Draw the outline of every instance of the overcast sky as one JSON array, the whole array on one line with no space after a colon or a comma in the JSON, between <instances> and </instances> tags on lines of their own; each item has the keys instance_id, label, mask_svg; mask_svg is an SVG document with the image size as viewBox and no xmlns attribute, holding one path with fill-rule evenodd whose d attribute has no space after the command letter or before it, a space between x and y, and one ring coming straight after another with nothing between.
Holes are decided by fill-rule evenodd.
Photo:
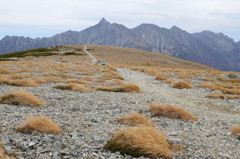
<instances>
[{"instance_id":1,"label":"overcast sky","mask_svg":"<svg viewBox=\"0 0 240 159\"><path fill-rule=\"evenodd\" d=\"M33 38L40 37L47 37L69 30L80 31L90 26L97 24L102 17L103 17L111 23L119 23L131 28L135 27L142 23L151 23L163 27L170 28L175 25L191 33L194 32L200 32L203 30L210 30L216 32L222 32L232 38L236 41L240 41L240 0L117 0L119 1L111 0L0 0L0 39L7 35L29 36Z\"/></svg>"}]
</instances>

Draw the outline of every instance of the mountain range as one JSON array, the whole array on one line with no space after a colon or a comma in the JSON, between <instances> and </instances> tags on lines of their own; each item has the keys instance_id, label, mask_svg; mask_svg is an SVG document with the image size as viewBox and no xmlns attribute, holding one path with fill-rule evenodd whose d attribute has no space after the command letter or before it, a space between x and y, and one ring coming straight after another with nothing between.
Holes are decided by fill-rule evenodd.
<instances>
[{"instance_id":1,"label":"mountain range","mask_svg":"<svg viewBox=\"0 0 240 159\"><path fill-rule=\"evenodd\" d=\"M0 42L0 54L10 53L13 52L31 49L62 45L82 44L89 44L113 46L132 48L155 52L199 63L225 71L240 71L240 41L236 42L231 38L221 33L216 33L209 31L203 31L199 33L189 33L175 26L169 29L163 28L153 24L142 24L134 28L130 29L120 24L112 23L114 24L109 23L106 19L102 18L99 23L82 31L67 31L48 38L39 38L33 39L28 37L16 36L5 36Z\"/></svg>"}]
</instances>

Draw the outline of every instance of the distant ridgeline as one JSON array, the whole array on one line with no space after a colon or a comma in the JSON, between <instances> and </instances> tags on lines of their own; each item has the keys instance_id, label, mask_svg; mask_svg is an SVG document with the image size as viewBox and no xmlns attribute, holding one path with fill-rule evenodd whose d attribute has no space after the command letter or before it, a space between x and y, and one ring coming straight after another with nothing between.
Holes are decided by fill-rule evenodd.
<instances>
[{"instance_id":1,"label":"distant ridgeline","mask_svg":"<svg viewBox=\"0 0 240 159\"><path fill-rule=\"evenodd\" d=\"M215 68L226 71L240 71L240 42L235 42L230 38L220 33L214 33L210 31L205 31L198 33L191 34L175 26L170 29L162 28L152 24L142 24L132 29L129 29L122 25L115 23L111 24L103 18L97 25L88 28L82 31L69 31L47 38L38 38L34 39L15 36L5 36L0 42L0 54L8 53L37 48L42 48L52 46L80 44L90 44L125 47L146 50L146 51L157 52L182 59L200 63Z\"/></svg>"}]
</instances>

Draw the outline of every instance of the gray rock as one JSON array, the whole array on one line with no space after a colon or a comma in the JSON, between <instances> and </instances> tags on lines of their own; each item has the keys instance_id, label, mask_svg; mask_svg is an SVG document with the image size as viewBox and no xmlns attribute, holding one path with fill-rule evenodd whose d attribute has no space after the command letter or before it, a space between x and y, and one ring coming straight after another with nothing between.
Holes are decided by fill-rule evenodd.
<instances>
[{"instance_id":1,"label":"gray rock","mask_svg":"<svg viewBox=\"0 0 240 159\"><path fill-rule=\"evenodd\" d=\"M234 74L230 74L229 73L228 78L235 79L240 79L240 75Z\"/></svg>"}]
</instances>

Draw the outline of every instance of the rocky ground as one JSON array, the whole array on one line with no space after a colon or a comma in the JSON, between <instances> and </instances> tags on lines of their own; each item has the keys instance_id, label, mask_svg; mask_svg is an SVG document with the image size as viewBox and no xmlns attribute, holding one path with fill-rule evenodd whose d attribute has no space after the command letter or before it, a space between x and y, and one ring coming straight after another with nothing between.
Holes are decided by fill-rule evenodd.
<instances>
[{"instance_id":1,"label":"rocky ground","mask_svg":"<svg viewBox=\"0 0 240 159\"><path fill-rule=\"evenodd\" d=\"M4 148L10 153L16 154L17 158L35 159L52 158L56 159L61 158L77 158L90 159L101 158L99 159L131 158L131 156L124 156L118 153L113 153L102 148L112 136L115 131L125 127L113 121L118 117L125 115L131 112L138 112L150 118L154 121L155 128L162 130L167 136L169 141L175 144L182 145L183 150L173 154L173 158L230 158L237 159L240 155L240 141L231 135L228 131L229 127L235 124L240 124L240 99L230 100L207 99L203 97L211 91L207 89L197 88L180 90L172 88L168 85L155 80L153 76L150 76L140 72L126 69L118 69L119 73L123 76L126 82L131 82L139 85L144 93L122 93L102 92L98 91L81 93L72 91L65 91L52 88L53 84L44 84L39 87L16 87L4 85L0 85L0 94L19 89L30 92L48 104L48 106L38 107L12 106L12 105L0 104L0 138L5 145ZM25 117L29 115L45 115L57 123L65 133L57 135L42 134L35 132L28 134L16 132L14 128L24 121ZM182 107L190 112L199 119L197 122L192 122L181 120L162 117L158 118L151 118L147 111L149 102L177 105Z\"/></svg>"}]
</instances>

